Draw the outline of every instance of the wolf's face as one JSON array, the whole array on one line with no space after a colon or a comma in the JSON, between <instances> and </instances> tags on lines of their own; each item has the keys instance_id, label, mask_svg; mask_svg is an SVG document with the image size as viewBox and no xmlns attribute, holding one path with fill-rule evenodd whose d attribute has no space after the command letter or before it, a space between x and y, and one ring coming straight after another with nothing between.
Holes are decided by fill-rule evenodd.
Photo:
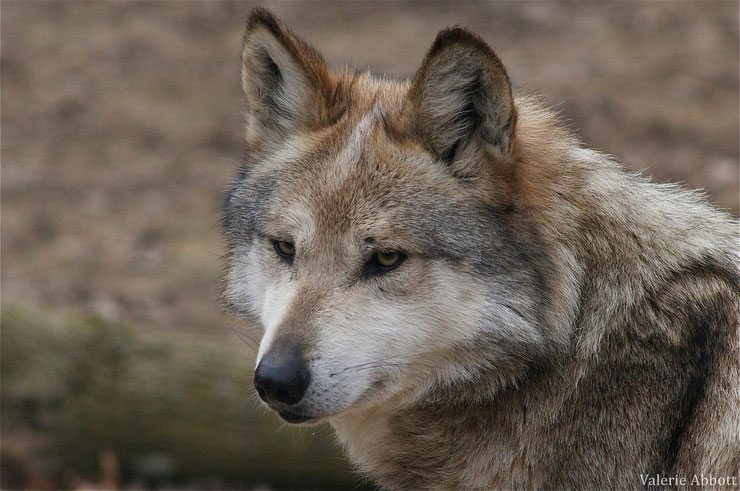
<instances>
[{"instance_id":1,"label":"wolf's face","mask_svg":"<svg viewBox=\"0 0 740 491\"><path fill-rule=\"evenodd\" d=\"M330 73L319 56L263 9L251 15L245 38L243 82L249 108L247 126L248 158L227 199L223 218L228 250L223 296L231 309L259 323L265 331L257 358L255 385L261 398L288 422L308 422L349 410L387 402L395 396L417 397L432 385L474 378L482 371L494 370L503 380L518 375L542 345L535 305L543 284L534 255L509 224L511 202L502 176L513 151L515 112L506 73L493 52L474 35L456 28L441 33L410 85L375 79L368 75ZM476 347L485 343L485 354Z\"/></svg>"}]
</instances>

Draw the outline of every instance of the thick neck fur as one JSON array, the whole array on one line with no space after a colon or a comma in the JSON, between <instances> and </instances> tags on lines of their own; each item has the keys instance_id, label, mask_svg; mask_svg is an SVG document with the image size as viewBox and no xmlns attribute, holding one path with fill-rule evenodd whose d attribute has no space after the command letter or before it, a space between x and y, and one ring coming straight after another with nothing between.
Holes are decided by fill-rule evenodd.
<instances>
[{"instance_id":1,"label":"thick neck fur","mask_svg":"<svg viewBox=\"0 0 740 491\"><path fill-rule=\"evenodd\" d=\"M640 488L640 473L699 472L708 465L687 449L695 431L738 425L738 410L710 417L707 409L686 391L719 376L701 364L688 370L669 388L660 378L673 376L689 357L711 356L717 343L733 346L729 354L740 360L736 322L717 314L716 327L701 333L692 331L697 307L712 296L735 302L728 311L738 313L737 258L729 255L737 246L731 219L707 206L701 196L669 185L657 185L631 174L602 154L581 148L579 142L558 126L553 116L528 99L517 98L517 160L508 177L515 194L512 222L527 240L536 242L546 260L548 299L543 329L558 347L545 365L535 359L514 385L487 388L488 381L499 381L495 374L483 373L473 381L431 385L421 398L400 397L373 408L345 413L331 420L354 463L389 488L442 488L597 487ZM685 305L675 291L693 288L695 306ZM698 356L690 342L700 335L707 339L705 349ZM733 462L719 460L714 468L732 469ZM669 424L681 410L683 425ZM726 376L740 373L737 362ZM739 399L737 392L730 390L727 397ZM655 394L647 387L666 387ZM666 355L653 355L667 346ZM715 274L703 273L709 267Z\"/></svg>"}]
</instances>

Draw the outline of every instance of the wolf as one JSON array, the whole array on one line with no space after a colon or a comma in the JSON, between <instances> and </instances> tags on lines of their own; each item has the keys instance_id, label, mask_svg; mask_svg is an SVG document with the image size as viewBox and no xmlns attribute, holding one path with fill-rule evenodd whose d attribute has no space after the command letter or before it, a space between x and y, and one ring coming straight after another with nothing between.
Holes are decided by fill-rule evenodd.
<instances>
[{"instance_id":1,"label":"wolf","mask_svg":"<svg viewBox=\"0 0 740 491\"><path fill-rule=\"evenodd\" d=\"M330 70L320 55L265 8L257 8L248 17L242 52L242 84L246 99L246 159L224 203L223 228L227 252L222 294L226 308L263 328L253 382L262 401L290 424L330 422L356 467L385 488L489 489L494 488L642 488L701 475L736 483L740 472L740 282L737 220L711 206L701 194L633 175L609 157L587 148L533 97L513 92L503 63L481 37L459 26L441 30L412 79L394 80L348 69Z\"/></svg>"}]
</instances>

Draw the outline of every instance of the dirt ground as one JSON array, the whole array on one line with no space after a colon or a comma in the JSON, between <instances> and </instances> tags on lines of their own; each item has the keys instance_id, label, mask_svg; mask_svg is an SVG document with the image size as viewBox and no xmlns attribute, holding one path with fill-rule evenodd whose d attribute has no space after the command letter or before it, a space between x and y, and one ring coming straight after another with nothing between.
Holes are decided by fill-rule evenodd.
<instances>
[{"instance_id":1,"label":"dirt ground","mask_svg":"<svg viewBox=\"0 0 740 491\"><path fill-rule=\"evenodd\" d=\"M221 314L217 302L222 244L219 234L220 202L240 159L242 134L239 50L244 20L253 3L217 1L167 2L32 2L4 0L0 6L2 255L1 287L3 304L54 312L91 313L109 321L176 334L182 329L226 336L238 321ZM517 89L541 95L546 104L555 107L588 145L616 156L628 167L663 180L706 189L713 202L738 214L739 146L738 5L737 1L589 2L264 2L321 52L332 66L347 64L394 76L411 75L440 28L457 23L476 29L497 51Z\"/></svg>"}]
</instances>

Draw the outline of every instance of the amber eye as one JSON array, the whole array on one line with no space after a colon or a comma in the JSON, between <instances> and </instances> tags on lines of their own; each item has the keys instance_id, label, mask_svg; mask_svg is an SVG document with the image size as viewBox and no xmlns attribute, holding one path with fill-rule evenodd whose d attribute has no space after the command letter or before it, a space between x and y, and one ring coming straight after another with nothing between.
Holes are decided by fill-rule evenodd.
<instances>
[{"instance_id":1,"label":"amber eye","mask_svg":"<svg viewBox=\"0 0 740 491\"><path fill-rule=\"evenodd\" d=\"M365 263L363 270L364 275L368 277L388 272L393 270L401 264L407 257L404 253L397 251L392 251L390 252L376 252L370 260Z\"/></svg>"},{"instance_id":2,"label":"amber eye","mask_svg":"<svg viewBox=\"0 0 740 491\"><path fill-rule=\"evenodd\" d=\"M276 241L273 241L275 249L279 256L284 259L291 261L295 253L295 246L292 242L274 240Z\"/></svg>"},{"instance_id":3,"label":"amber eye","mask_svg":"<svg viewBox=\"0 0 740 491\"><path fill-rule=\"evenodd\" d=\"M397 250L392 252L379 252L377 255L377 260L380 265L387 268L390 268L394 266L399 262L401 258L401 254Z\"/></svg>"}]
</instances>

